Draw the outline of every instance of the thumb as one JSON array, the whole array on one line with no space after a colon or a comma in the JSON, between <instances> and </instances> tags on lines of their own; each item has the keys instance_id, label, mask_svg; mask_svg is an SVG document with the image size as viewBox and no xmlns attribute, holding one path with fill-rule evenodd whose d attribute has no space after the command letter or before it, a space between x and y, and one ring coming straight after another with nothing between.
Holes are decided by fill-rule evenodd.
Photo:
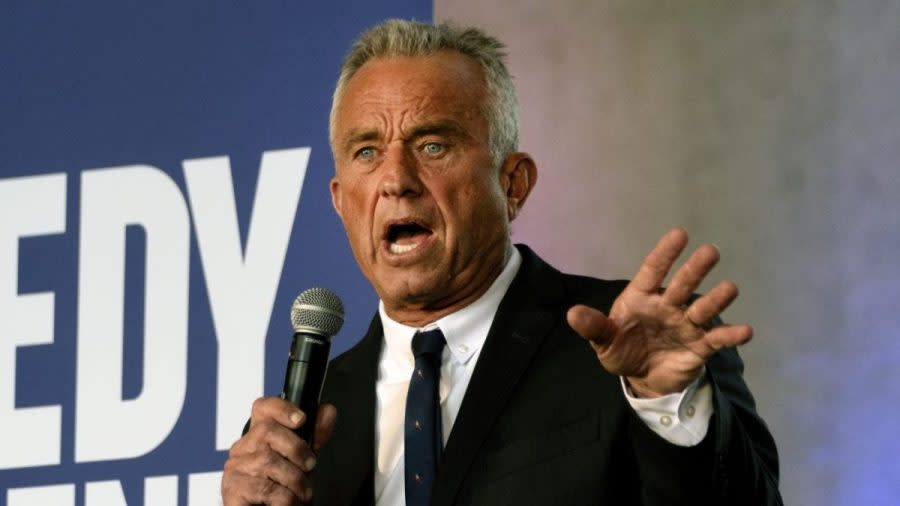
<instances>
[{"instance_id":1,"label":"thumb","mask_svg":"<svg viewBox=\"0 0 900 506\"><path fill-rule=\"evenodd\" d=\"M599 310L583 305L575 305L568 310L567 315L567 322L576 333L593 344L602 346L608 344L617 332L617 325Z\"/></svg>"}]
</instances>

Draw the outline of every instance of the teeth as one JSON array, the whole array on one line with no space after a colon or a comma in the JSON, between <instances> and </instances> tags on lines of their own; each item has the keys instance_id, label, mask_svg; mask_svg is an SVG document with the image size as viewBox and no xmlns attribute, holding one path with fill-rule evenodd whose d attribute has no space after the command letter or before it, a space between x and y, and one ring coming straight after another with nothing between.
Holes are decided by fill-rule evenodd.
<instances>
[{"instance_id":1,"label":"teeth","mask_svg":"<svg viewBox=\"0 0 900 506\"><path fill-rule=\"evenodd\" d=\"M403 245L395 243L389 243L389 249L391 253L398 254L404 253L412 250L416 248L418 244L413 244Z\"/></svg>"}]
</instances>

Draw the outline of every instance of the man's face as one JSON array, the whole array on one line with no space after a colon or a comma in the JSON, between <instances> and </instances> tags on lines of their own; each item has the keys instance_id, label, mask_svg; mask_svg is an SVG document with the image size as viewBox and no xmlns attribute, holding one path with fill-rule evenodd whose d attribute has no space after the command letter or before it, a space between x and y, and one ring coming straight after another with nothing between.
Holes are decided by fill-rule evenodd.
<instances>
[{"instance_id":1,"label":"man's face","mask_svg":"<svg viewBox=\"0 0 900 506\"><path fill-rule=\"evenodd\" d=\"M333 137L337 173L330 184L334 206L343 221L355 259L394 319L421 324L466 305L482 294L501 270L509 247L509 223L524 198L511 196L515 169L527 155L519 154L499 168L494 167L488 143L488 125L481 110L485 92L481 68L467 57L451 50L428 56L380 58L368 61L347 84L336 113Z\"/></svg>"}]
</instances>

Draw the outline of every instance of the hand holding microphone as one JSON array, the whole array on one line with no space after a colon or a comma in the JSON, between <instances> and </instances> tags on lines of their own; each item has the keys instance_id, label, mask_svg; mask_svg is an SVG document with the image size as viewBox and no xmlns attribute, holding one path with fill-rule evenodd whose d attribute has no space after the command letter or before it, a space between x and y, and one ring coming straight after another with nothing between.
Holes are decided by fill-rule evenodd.
<instances>
[{"instance_id":1,"label":"hand holding microphone","mask_svg":"<svg viewBox=\"0 0 900 506\"><path fill-rule=\"evenodd\" d=\"M253 405L249 431L232 446L225 464L222 482L222 495L225 506L249 506L255 504L285 505L311 501L313 492L308 474L315 468L316 450L326 443L333 427L337 410L331 405L319 405L319 399L326 372L331 337L338 332L343 323L343 305L336 295L324 288L312 288L301 293L296 299L291 309L291 320L294 330L281 397L265 397L257 399Z\"/></svg>"},{"instance_id":2,"label":"hand holding microphone","mask_svg":"<svg viewBox=\"0 0 900 506\"><path fill-rule=\"evenodd\" d=\"M291 320L294 331L285 378L283 391L281 397L300 408L310 420L316 420L322 386L325 378L330 348L330 338L339 331L343 323L344 313L343 304L335 294L325 288L312 288L301 293L296 299L291 308ZM305 424L296 431L298 435L313 446L314 424Z\"/></svg>"}]
</instances>

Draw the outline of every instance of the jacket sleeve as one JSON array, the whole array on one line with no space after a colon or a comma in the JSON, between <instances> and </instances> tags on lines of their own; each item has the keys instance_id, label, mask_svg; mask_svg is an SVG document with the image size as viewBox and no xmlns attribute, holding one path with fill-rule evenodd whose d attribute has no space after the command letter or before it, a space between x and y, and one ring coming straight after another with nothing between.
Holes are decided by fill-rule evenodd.
<instances>
[{"instance_id":1,"label":"jacket sleeve","mask_svg":"<svg viewBox=\"0 0 900 506\"><path fill-rule=\"evenodd\" d=\"M778 459L774 441L764 422L757 414L753 398L742 377L743 363L735 349L724 349L707 361L707 375L713 387L714 412L706 438L697 446L685 448L669 443L654 433L635 415L630 423L631 438L641 479L642 503L650 505L697 504L762 505L783 505L778 488Z\"/></svg>"}]
</instances>

